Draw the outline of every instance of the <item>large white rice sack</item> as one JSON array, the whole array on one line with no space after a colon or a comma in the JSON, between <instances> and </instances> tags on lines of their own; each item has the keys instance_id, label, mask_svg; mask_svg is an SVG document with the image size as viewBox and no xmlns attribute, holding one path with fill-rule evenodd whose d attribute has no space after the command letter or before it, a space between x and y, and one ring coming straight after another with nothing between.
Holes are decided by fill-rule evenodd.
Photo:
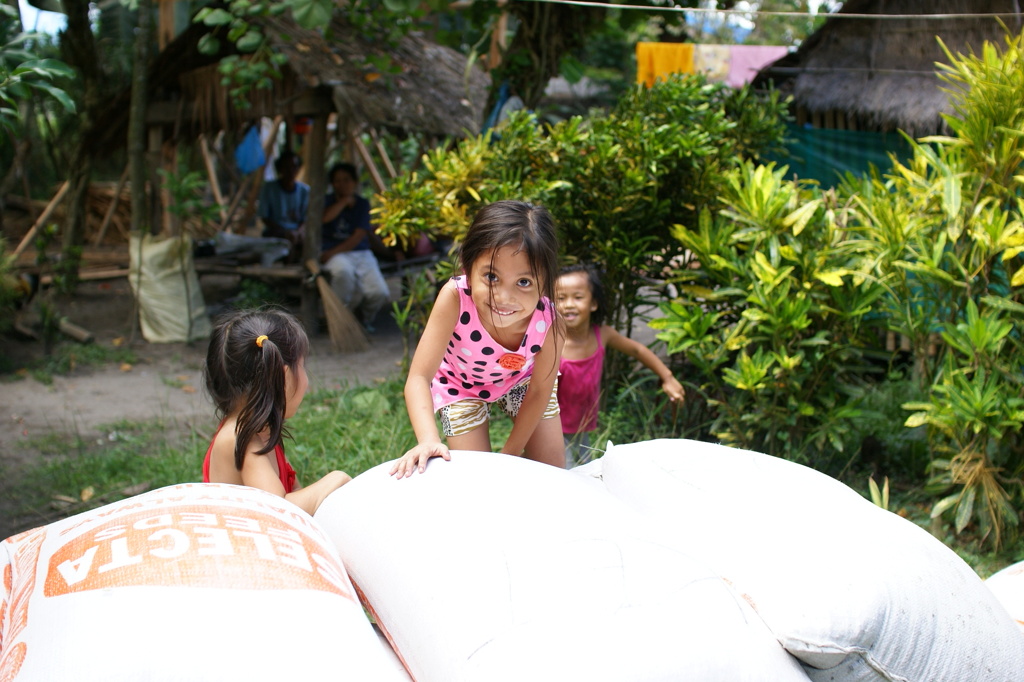
<instances>
[{"instance_id":1,"label":"large white rice sack","mask_svg":"<svg viewBox=\"0 0 1024 682\"><path fill-rule=\"evenodd\" d=\"M400 680L379 644L332 544L309 516L284 499L249 487L209 484L190 484L163 488L14 536L0 543L0 565L3 569L3 595L0 616L0 679L20 682L87 681L167 681Z\"/></svg>"},{"instance_id":2,"label":"large white rice sack","mask_svg":"<svg viewBox=\"0 0 1024 682\"><path fill-rule=\"evenodd\" d=\"M1024 560L1005 568L990 576L985 582L986 586L994 593L996 597L1024 632Z\"/></svg>"},{"instance_id":3,"label":"large white rice sack","mask_svg":"<svg viewBox=\"0 0 1024 682\"><path fill-rule=\"evenodd\" d=\"M388 476L389 462L365 472L324 500L315 517L335 543L355 584L417 682L534 682L580 680L590 682L807 680L798 663L784 651L747 603L725 582L687 554L646 532L644 520L608 494L567 471L507 455L475 452L453 452L451 461L431 460L425 473L400 480Z\"/></svg>"},{"instance_id":4,"label":"large white rice sack","mask_svg":"<svg viewBox=\"0 0 1024 682\"><path fill-rule=\"evenodd\" d=\"M748 599L788 652L802 661L811 680L848 682L905 680L917 682L1014 681L1024 680L1024 639L1006 612L973 570L946 546L913 523L881 509L837 481L807 467L762 454L689 440L659 440L611 447L601 460L601 475L609 491L637 511L670 530L670 543L704 560Z\"/></svg>"}]
</instances>

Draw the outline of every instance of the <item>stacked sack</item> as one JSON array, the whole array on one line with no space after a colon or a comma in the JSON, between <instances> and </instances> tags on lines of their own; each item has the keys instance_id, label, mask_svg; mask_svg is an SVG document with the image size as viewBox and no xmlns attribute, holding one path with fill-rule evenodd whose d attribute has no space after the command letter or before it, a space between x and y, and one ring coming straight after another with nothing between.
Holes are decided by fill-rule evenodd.
<instances>
[{"instance_id":1,"label":"stacked sack","mask_svg":"<svg viewBox=\"0 0 1024 682\"><path fill-rule=\"evenodd\" d=\"M762 454L689 440L659 440L611 447L602 459L578 473L598 476L613 496L664 529L665 542L702 559L746 597L787 651L800 660L811 680L853 682L904 680L924 682L1013 681L1024 679L1024 638L1000 602L966 563L947 547L913 523L873 505L848 487L810 468Z\"/></svg>"},{"instance_id":2,"label":"stacked sack","mask_svg":"<svg viewBox=\"0 0 1024 682\"><path fill-rule=\"evenodd\" d=\"M999 571L988 578L985 583L1019 626L1024 634L1024 561L1020 561Z\"/></svg>"},{"instance_id":3,"label":"stacked sack","mask_svg":"<svg viewBox=\"0 0 1024 682\"><path fill-rule=\"evenodd\" d=\"M308 515L284 499L252 488L211 484L189 484L163 488L8 538L0 546L3 589L0 593L0 679L20 682L150 680L228 681L333 680L408 680L407 676L385 655L331 543Z\"/></svg>"},{"instance_id":4,"label":"stacked sack","mask_svg":"<svg viewBox=\"0 0 1024 682\"><path fill-rule=\"evenodd\" d=\"M703 680L804 682L808 679L795 659L787 654L744 598L692 553L665 541L642 516L577 474L515 457L493 453L453 452L450 462L431 460L425 473L399 480L388 475L390 462L362 474L326 499L314 516L335 543L357 588L417 682L578 681L603 682Z\"/></svg>"}]
</instances>

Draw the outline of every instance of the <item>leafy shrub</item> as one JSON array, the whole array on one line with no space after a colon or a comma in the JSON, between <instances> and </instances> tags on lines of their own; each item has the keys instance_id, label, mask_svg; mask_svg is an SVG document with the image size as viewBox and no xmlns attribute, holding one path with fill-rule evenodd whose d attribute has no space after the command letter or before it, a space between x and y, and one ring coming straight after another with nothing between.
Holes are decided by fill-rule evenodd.
<instances>
[{"instance_id":1,"label":"leafy shrub","mask_svg":"<svg viewBox=\"0 0 1024 682\"><path fill-rule=\"evenodd\" d=\"M520 199L546 205L558 222L564 260L594 262L601 268L608 299L609 324L631 329L632 312L640 301L640 284L663 276L666 264L685 255L681 246L670 237L672 225L715 201L721 172L782 141L784 106L775 94L759 99L746 90L734 91L723 85L709 84L700 76L673 77L649 89L638 85L621 98L611 114L589 118L576 117L550 125L541 124L527 111L512 116L500 130L461 141L451 149L436 149L423 156L423 171L400 177L378 199L377 217L381 234L394 241L410 244L420 233L460 241L480 205L503 199Z\"/></svg>"},{"instance_id":2,"label":"leafy shrub","mask_svg":"<svg viewBox=\"0 0 1024 682\"><path fill-rule=\"evenodd\" d=\"M997 550L1020 517L1024 402L1021 369L1024 257L1020 164L1024 154L1024 111L1018 106L1024 83L1024 37L1008 38L1004 52L987 43L979 55L947 55L950 65L939 65L956 113L945 118L954 134L911 141L914 156L905 164L895 159L890 176L848 177L834 193L783 180L785 169L747 163L726 174L720 193L721 211L703 210L697 222L676 228L674 235L694 257L694 262L673 272L681 297L662 306L665 317L654 322L672 353L683 353L699 378L698 392L710 409L710 433L726 443L777 454L827 470L845 459L844 471L863 452L868 428L880 428L892 453L911 473L921 465L920 430L926 430L930 477L926 492L939 498L930 511L936 520L949 513L958 534L970 526ZM884 378L878 363L880 340L887 332L908 339L913 397L905 401L907 438L894 437L896 416L879 419L882 410L871 401L872 389L892 397L909 387L905 381Z\"/></svg>"},{"instance_id":3,"label":"leafy shrub","mask_svg":"<svg viewBox=\"0 0 1024 682\"><path fill-rule=\"evenodd\" d=\"M878 335L863 319L883 291L875 282L852 274L863 245L845 227L848 211L837 204L835 196L785 179L787 169L746 163L726 176L719 200L726 207L716 215L705 209L694 231L678 225L673 234L694 257L693 264L675 273L681 296L660 306L665 317L650 322L671 353L683 353L698 379L698 390L688 393L688 400L704 399L710 411L709 434L727 444L783 456L822 468L856 444L849 424L860 415L859 404L870 376L877 371L866 355Z\"/></svg>"}]
</instances>

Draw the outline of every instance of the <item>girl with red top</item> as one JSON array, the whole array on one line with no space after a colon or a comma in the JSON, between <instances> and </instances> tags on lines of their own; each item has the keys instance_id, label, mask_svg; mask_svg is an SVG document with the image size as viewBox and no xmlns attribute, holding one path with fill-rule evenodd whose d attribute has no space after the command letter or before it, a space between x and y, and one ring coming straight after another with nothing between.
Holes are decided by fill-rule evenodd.
<instances>
[{"instance_id":1,"label":"girl with red top","mask_svg":"<svg viewBox=\"0 0 1024 682\"><path fill-rule=\"evenodd\" d=\"M562 430L566 447L566 469L591 460L589 434L596 429L605 346L609 346L638 360L661 378L663 390L672 402L684 400L685 391L662 360L643 344L627 337L603 322L603 289L594 268L583 265L574 265L562 269L556 284L556 305L566 328L566 338L560 363L560 377L558 391Z\"/></svg>"},{"instance_id":2,"label":"girl with red top","mask_svg":"<svg viewBox=\"0 0 1024 682\"><path fill-rule=\"evenodd\" d=\"M237 311L219 319L212 333L204 371L205 383L221 421L208 450L203 465L203 481L244 485L261 489L283 497L312 515L326 496L351 479L345 472L333 471L306 488L297 485L295 473L285 456L282 440L287 433L284 422L296 413L308 388L305 360L309 347L308 338L297 319L282 310L265 309L253 311Z\"/></svg>"},{"instance_id":3,"label":"girl with red top","mask_svg":"<svg viewBox=\"0 0 1024 682\"><path fill-rule=\"evenodd\" d=\"M554 222L546 209L520 201L497 201L479 210L460 247L461 275L450 280L439 293L415 353L405 387L407 409L418 443L394 464L390 472L400 478L424 471L430 457L450 458L448 449L490 451L489 421L490 405L497 405L513 419L513 427L500 452L563 467L564 455L555 389L563 338L552 301L558 249ZM447 445L442 442L434 413L439 415Z\"/></svg>"}]
</instances>

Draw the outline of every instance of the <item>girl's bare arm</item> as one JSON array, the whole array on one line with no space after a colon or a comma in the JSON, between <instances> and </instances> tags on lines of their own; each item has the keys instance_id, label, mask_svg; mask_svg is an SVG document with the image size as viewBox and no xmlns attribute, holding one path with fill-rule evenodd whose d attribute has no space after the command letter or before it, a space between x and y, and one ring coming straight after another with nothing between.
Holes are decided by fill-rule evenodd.
<instances>
[{"instance_id":1,"label":"girl's bare arm","mask_svg":"<svg viewBox=\"0 0 1024 682\"><path fill-rule=\"evenodd\" d=\"M608 325L602 325L601 332L605 345L636 359L653 372L661 379L663 389L671 401L683 401L685 397L685 391L680 383L674 376L671 371L655 353L645 346L637 341L627 337Z\"/></svg>"},{"instance_id":2,"label":"girl's bare arm","mask_svg":"<svg viewBox=\"0 0 1024 682\"><path fill-rule=\"evenodd\" d=\"M266 454L257 454L256 451L260 446L254 443L246 454L241 471L241 484L263 490L281 497L298 506L310 515L314 514L320 504L328 495L352 479L349 475L340 471L333 471L309 486L287 493L272 460L273 452Z\"/></svg>"},{"instance_id":3,"label":"girl's bare arm","mask_svg":"<svg viewBox=\"0 0 1024 682\"><path fill-rule=\"evenodd\" d=\"M390 473L399 477L409 476L417 470L424 471L428 459L437 455L449 460L448 448L442 443L435 419L430 384L439 367L457 322L459 311L459 298L454 282L449 282L438 296L418 345L411 364L404 391L409 418L417 439L417 445L396 462Z\"/></svg>"}]
</instances>

